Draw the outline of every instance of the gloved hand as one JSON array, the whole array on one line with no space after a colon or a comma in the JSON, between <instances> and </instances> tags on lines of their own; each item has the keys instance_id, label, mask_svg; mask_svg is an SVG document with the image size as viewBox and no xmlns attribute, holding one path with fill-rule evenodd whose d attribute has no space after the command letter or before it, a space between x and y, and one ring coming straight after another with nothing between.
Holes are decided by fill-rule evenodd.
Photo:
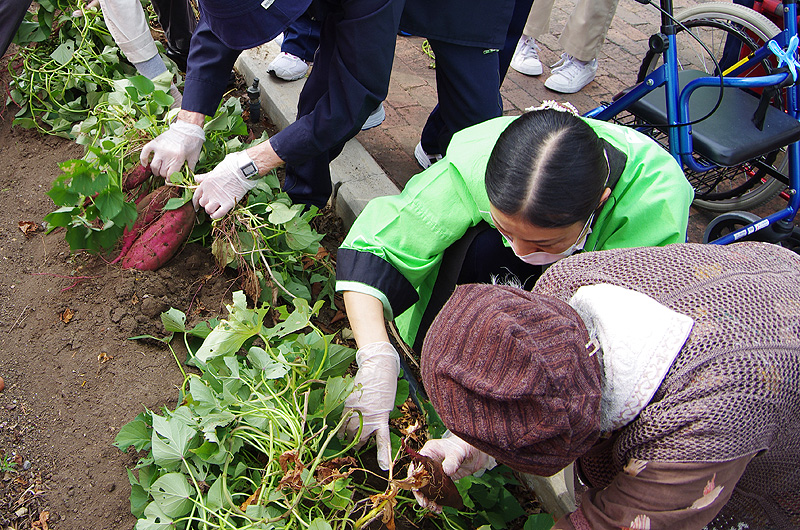
<instances>
[{"instance_id":1,"label":"gloved hand","mask_svg":"<svg viewBox=\"0 0 800 530\"><path fill-rule=\"evenodd\" d=\"M479 474L496 466L496 460L491 456L481 451L447 430L441 439L429 439L418 453L438 461L442 464L443 471L455 481L470 475Z\"/></svg>"},{"instance_id":2,"label":"gloved hand","mask_svg":"<svg viewBox=\"0 0 800 530\"><path fill-rule=\"evenodd\" d=\"M352 394L345 401L345 415L352 414L343 427L348 439L352 439L359 429L359 415L350 411L361 411L363 419L363 428L357 447L361 447L374 432L376 438L378 463L382 470L388 470L391 462L391 446L388 421L390 413L394 407L400 365L399 356L394 347L389 342L374 342L366 345L358 350L356 357L359 368L354 380L356 387Z\"/></svg>"},{"instance_id":3,"label":"gloved hand","mask_svg":"<svg viewBox=\"0 0 800 530\"><path fill-rule=\"evenodd\" d=\"M491 456L481 451L460 438L454 435L448 429L441 439L431 439L427 441L419 453L441 463L443 471L455 481L470 475L479 475L497 465L496 460ZM418 490L413 490L414 497L422 507L438 513L442 511L441 506L423 496Z\"/></svg>"},{"instance_id":4,"label":"gloved hand","mask_svg":"<svg viewBox=\"0 0 800 530\"><path fill-rule=\"evenodd\" d=\"M83 9L88 11L90 9L95 9L100 8L99 0L90 0ZM72 12L72 17L79 17L83 15L83 12L80 8Z\"/></svg>"},{"instance_id":5,"label":"gloved hand","mask_svg":"<svg viewBox=\"0 0 800 530\"><path fill-rule=\"evenodd\" d=\"M195 179L199 184L193 195L194 208L203 207L212 219L219 219L229 212L246 193L257 185L258 179L249 180L240 169L250 163L254 163L248 154L243 151L228 154L210 173L195 175Z\"/></svg>"},{"instance_id":6,"label":"gloved hand","mask_svg":"<svg viewBox=\"0 0 800 530\"><path fill-rule=\"evenodd\" d=\"M166 178L173 173L180 170L185 161L189 164L189 168L193 170L198 160L205 139L205 135L202 127L178 119L167 130L145 145L140 156L141 165L147 165L150 155L153 154L153 160L149 161L150 167L154 175L161 176Z\"/></svg>"}]
</instances>

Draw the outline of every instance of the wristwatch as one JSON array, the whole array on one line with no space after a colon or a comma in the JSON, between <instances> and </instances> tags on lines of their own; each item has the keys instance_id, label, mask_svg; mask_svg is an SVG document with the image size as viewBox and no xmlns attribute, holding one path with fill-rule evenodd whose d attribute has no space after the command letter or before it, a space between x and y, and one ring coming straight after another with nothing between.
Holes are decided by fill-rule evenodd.
<instances>
[{"instance_id":1,"label":"wristwatch","mask_svg":"<svg viewBox=\"0 0 800 530\"><path fill-rule=\"evenodd\" d=\"M246 163L240 167L240 169L245 178L249 180L257 180L262 177L258 174L258 170L254 162L251 160Z\"/></svg>"}]
</instances>

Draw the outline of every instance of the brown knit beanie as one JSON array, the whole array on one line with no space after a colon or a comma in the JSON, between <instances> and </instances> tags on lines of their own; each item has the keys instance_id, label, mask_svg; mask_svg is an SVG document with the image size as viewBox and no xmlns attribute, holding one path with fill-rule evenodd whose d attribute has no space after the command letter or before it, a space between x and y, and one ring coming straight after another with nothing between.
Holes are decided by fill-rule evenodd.
<instances>
[{"instance_id":1,"label":"brown knit beanie","mask_svg":"<svg viewBox=\"0 0 800 530\"><path fill-rule=\"evenodd\" d=\"M421 359L421 369L424 386L444 424L456 435L514 469L545 476L554 474L588 451L598 438L600 430L601 373L597 358L587 351L588 334L580 317L569 305L555 298L505 286L472 284L459 286L431 325L424 342Z\"/></svg>"}]
</instances>

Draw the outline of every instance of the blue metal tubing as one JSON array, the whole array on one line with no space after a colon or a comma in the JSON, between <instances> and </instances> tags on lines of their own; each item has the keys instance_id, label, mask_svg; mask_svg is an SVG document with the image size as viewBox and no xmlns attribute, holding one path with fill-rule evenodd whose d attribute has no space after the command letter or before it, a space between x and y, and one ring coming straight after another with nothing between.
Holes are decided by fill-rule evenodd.
<instances>
[{"instance_id":1,"label":"blue metal tubing","mask_svg":"<svg viewBox=\"0 0 800 530\"><path fill-rule=\"evenodd\" d=\"M689 125L677 125L689 122L688 109L689 98L695 89L705 86L720 86L720 77L706 77L693 80L681 91L678 80L678 65L675 34L668 34L669 45L664 54L664 64L656 69L642 82L607 107L599 107L588 112L584 116L607 121L626 109L633 103L659 87L664 86L669 127L669 151L677 161L695 171L701 172L716 167L699 164L692 156L692 143ZM800 196L797 192L800 187L800 141L787 146L790 186L788 207L716 240L711 244L726 244L731 243L782 220L793 220L800 207ZM748 61L723 77L723 87L754 88L780 85L790 74L784 73L749 78L735 77L741 72L764 60L772 54L766 45L752 54ZM772 39L785 49L790 37L797 34L797 0L789 0L784 3L784 31ZM798 107L798 84L787 87L787 112L796 119L800 118Z\"/></svg>"},{"instance_id":2,"label":"blue metal tubing","mask_svg":"<svg viewBox=\"0 0 800 530\"><path fill-rule=\"evenodd\" d=\"M689 123L689 99L693 91L701 87L720 87L720 77L702 77L689 82L680 93L679 101L680 123ZM723 86L739 88L757 88L777 85L785 80L790 74L782 73L750 78L733 78L723 77ZM688 130L685 134L681 134L678 140L677 151L680 156L680 161L692 170L698 172L709 170L717 166L699 164L692 156L693 149L691 137ZM673 150L672 142L669 147Z\"/></svg>"}]
</instances>

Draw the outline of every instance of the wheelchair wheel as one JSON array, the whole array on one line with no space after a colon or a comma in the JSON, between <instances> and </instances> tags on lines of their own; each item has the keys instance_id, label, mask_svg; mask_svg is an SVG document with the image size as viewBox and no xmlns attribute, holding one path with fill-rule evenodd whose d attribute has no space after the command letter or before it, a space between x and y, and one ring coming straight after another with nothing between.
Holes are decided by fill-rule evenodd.
<instances>
[{"instance_id":1,"label":"wheelchair wheel","mask_svg":"<svg viewBox=\"0 0 800 530\"><path fill-rule=\"evenodd\" d=\"M758 215L745 211L732 211L718 216L709 223L704 233L702 243L709 243L731 233L760 219ZM738 241L758 240L751 236L746 236Z\"/></svg>"},{"instance_id":2,"label":"wheelchair wheel","mask_svg":"<svg viewBox=\"0 0 800 530\"><path fill-rule=\"evenodd\" d=\"M780 31L776 25L759 13L740 5L715 2L710 2L691 7L682 11L676 17L687 29L679 27L676 36L679 69L694 69L704 71L711 75L717 75L715 64L705 49L687 32L691 32L707 46L723 69L727 68L751 51L758 49L761 45ZM748 162L735 167L723 167L700 173L687 171L686 176L695 189L694 205L705 210L722 212L751 209L770 201L786 187L783 183L769 176L767 172ZM773 167L777 171L786 176L786 158L782 149L761 157L759 161ZM649 51L642 64L639 74L640 81L662 63L662 56ZM742 75L761 75L769 64L765 62ZM781 109L784 105L783 101L776 101L776 105Z\"/></svg>"}]
</instances>

